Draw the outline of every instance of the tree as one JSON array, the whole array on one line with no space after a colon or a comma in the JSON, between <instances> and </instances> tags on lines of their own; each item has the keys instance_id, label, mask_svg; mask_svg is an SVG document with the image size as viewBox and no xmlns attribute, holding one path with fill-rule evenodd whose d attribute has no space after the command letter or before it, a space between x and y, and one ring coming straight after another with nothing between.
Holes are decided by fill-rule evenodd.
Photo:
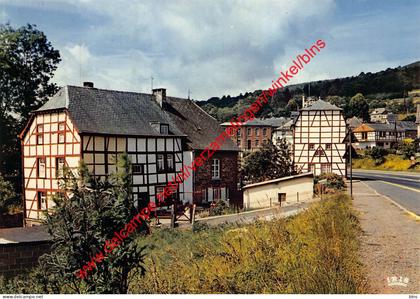
<instances>
[{"instance_id":1,"label":"tree","mask_svg":"<svg viewBox=\"0 0 420 299\"><path fill-rule=\"evenodd\" d=\"M278 146L273 145L271 141L264 144L260 150L252 153L246 157L242 170L242 174L245 181L251 183L284 177L294 173L288 145L285 139L282 139L278 145Z\"/></svg>"},{"instance_id":2,"label":"tree","mask_svg":"<svg viewBox=\"0 0 420 299\"><path fill-rule=\"evenodd\" d=\"M351 98L349 105L349 113L352 115L349 117L356 116L361 118L365 121L369 121L370 118L369 113L369 106L366 100L363 95L364 94L358 93L356 95Z\"/></svg>"},{"instance_id":3,"label":"tree","mask_svg":"<svg viewBox=\"0 0 420 299\"><path fill-rule=\"evenodd\" d=\"M402 143L399 144L398 149L401 153L402 154L404 159L411 159L411 157L415 157L415 156L418 151L418 147L417 142L416 143L413 139L407 138L405 139L404 139Z\"/></svg>"},{"instance_id":4,"label":"tree","mask_svg":"<svg viewBox=\"0 0 420 299\"><path fill-rule=\"evenodd\" d=\"M52 95L57 91L57 85L50 82L60 60L59 52L53 48L43 32L39 31L35 25L28 25L15 29L8 24L0 26L0 139L0 173L10 176L16 176L20 169L20 148L17 136L23 128L29 118L29 112L38 108Z\"/></svg>"},{"instance_id":5,"label":"tree","mask_svg":"<svg viewBox=\"0 0 420 299\"><path fill-rule=\"evenodd\" d=\"M299 107L297 103L294 99L290 99L287 104L286 109L289 111L297 111Z\"/></svg>"},{"instance_id":6,"label":"tree","mask_svg":"<svg viewBox=\"0 0 420 299\"><path fill-rule=\"evenodd\" d=\"M79 167L78 178L74 177L71 172L66 171L63 187L71 195L67 199L56 195L53 199L55 204L52 213L46 215L46 225L53 239L52 252L41 257L39 267L36 271L36 276L45 293L61 293L65 292L88 293L127 293L130 275L139 271L143 273L143 253L144 247L138 247L135 241L135 237L148 232L148 226L145 222L137 229L137 233L132 233L115 249L103 257L105 241L115 238L114 232L119 232L137 214L131 191L131 168L126 154L119 157L118 166L119 172L106 181L95 180L90 177L86 168L83 164ZM90 264L91 269L84 280L76 276L80 269L84 269L94 256L96 261ZM96 258L101 257L100 263Z\"/></svg>"},{"instance_id":7,"label":"tree","mask_svg":"<svg viewBox=\"0 0 420 299\"><path fill-rule=\"evenodd\" d=\"M3 176L0 175L0 218L3 213L7 212L12 205L16 203L17 197L12 185L10 182L4 180Z\"/></svg>"}]
</instances>

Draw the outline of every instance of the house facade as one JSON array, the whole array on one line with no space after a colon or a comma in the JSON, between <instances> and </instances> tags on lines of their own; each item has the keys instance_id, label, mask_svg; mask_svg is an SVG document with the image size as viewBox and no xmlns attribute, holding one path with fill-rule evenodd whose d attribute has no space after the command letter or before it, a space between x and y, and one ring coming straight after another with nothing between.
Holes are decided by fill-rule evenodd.
<instances>
[{"instance_id":1,"label":"house facade","mask_svg":"<svg viewBox=\"0 0 420 299\"><path fill-rule=\"evenodd\" d=\"M223 130L216 121L190 100L166 97L166 89L155 89L152 94L146 94L108 90L94 88L92 83L82 87L66 86L61 89L43 106L34 112L21 136L24 177L23 196L25 225L38 224L43 217L43 213L53 206L51 195L63 192L59 184L64 166L75 172L82 159L94 177L104 179L118 170L115 164L118 154L127 153L132 163L133 197L138 207L147 205L149 201L156 201L156 194L160 193L169 181L180 172L185 165L189 165L197 154L201 153L201 144L209 143ZM186 203L198 200L197 193L204 194L204 200L229 199L230 194L236 192L237 180L237 166L235 172L232 168L232 161L237 159L238 149L232 142L227 141L216 156L208 161L203 167L213 169L211 178L200 172L195 173L180 185L173 199ZM210 136L203 138L199 135L193 135L180 124L180 119L195 129L204 122L201 134ZM200 115L200 123L195 119L192 115Z\"/></svg>"},{"instance_id":2,"label":"house facade","mask_svg":"<svg viewBox=\"0 0 420 299\"><path fill-rule=\"evenodd\" d=\"M371 122L378 123L386 123L387 121L388 116L388 112L386 108L375 108L370 114L370 118Z\"/></svg>"},{"instance_id":3,"label":"house facade","mask_svg":"<svg viewBox=\"0 0 420 299\"><path fill-rule=\"evenodd\" d=\"M358 149L364 149L368 148L377 147L390 148L392 145L401 141L405 138L405 131L399 126L395 123L394 124L378 123L364 123L358 127L353 130L353 132L357 140L357 142L353 145Z\"/></svg>"},{"instance_id":4,"label":"house facade","mask_svg":"<svg viewBox=\"0 0 420 299\"><path fill-rule=\"evenodd\" d=\"M347 127L342 112L341 108L319 99L308 106L302 108L293 126L293 159L295 167L298 172L311 172L315 175L320 175L321 173L332 172L342 176L346 176L346 161L344 157L346 150L345 140Z\"/></svg>"},{"instance_id":5,"label":"house facade","mask_svg":"<svg viewBox=\"0 0 420 299\"><path fill-rule=\"evenodd\" d=\"M237 135L232 137L232 141L239 147L242 152L250 152L257 151L264 143L269 141L273 139L274 130L278 127L283 125L288 119L281 117L279 118L270 118L264 119L256 118L243 124L240 129L237 130ZM221 124L222 127L227 127L230 125L229 121Z\"/></svg>"}]
</instances>

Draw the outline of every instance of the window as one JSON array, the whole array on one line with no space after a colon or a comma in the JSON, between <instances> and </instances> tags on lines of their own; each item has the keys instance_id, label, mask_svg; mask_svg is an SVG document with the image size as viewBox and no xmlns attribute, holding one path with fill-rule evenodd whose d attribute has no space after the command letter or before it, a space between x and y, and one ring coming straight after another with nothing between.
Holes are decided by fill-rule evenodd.
<instances>
[{"instance_id":1,"label":"window","mask_svg":"<svg viewBox=\"0 0 420 299\"><path fill-rule=\"evenodd\" d=\"M174 170L175 166L174 168L174 155L172 154L167 154L166 160L167 164L166 167L167 165L167 170Z\"/></svg>"},{"instance_id":2,"label":"window","mask_svg":"<svg viewBox=\"0 0 420 299\"><path fill-rule=\"evenodd\" d=\"M255 128L255 135L258 136L259 136L259 128Z\"/></svg>"},{"instance_id":3,"label":"window","mask_svg":"<svg viewBox=\"0 0 420 299\"><path fill-rule=\"evenodd\" d=\"M212 162L212 179L219 179L220 177L220 160L218 159L213 159Z\"/></svg>"},{"instance_id":4,"label":"window","mask_svg":"<svg viewBox=\"0 0 420 299\"><path fill-rule=\"evenodd\" d=\"M308 171L314 173L315 171L315 164L311 163L309 163L308 166Z\"/></svg>"},{"instance_id":5,"label":"window","mask_svg":"<svg viewBox=\"0 0 420 299\"><path fill-rule=\"evenodd\" d=\"M255 141L255 145L256 147L259 146L259 141L257 138Z\"/></svg>"},{"instance_id":6,"label":"window","mask_svg":"<svg viewBox=\"0 0 420 299\"><path fill-rule=\"evenodd\" d=\"M37 208L38 210L42 210L46 209L46 192L42 191L38 191L37 194Z\"/></svg>"},{"instance_id":7,"label":"window","mask_svg":"<svg viewBox=\"0 0 420 299\"><path fill-rule=\"evenodd\" d=\"M216 200L220 200L221 198L221 188L217 188L217 187L213 189L213 198L214 202Z\"/></svg>"},{"instance_id":8,"label":"window","mask_svg":"<svg viewBox=\"0 0 420 299\"><path fill-rule=\"evenodd\" d=\"M43 125L41 124L39 125L37 125L36 130L36 135L37 145L42 145L43 143Z\"/></svg>"},{"instance_id":9,"label":"window","mask_svg":"<svg viewBox=\"0 0 420 299\"><path fill-rule=\"evenodd\" d=\"M160 124L160 134L168 135L169 133L169 125L165 124Z\"/></svg>"},{"instance_id":10,"label":"window","mask_svg":"<svg viewBox=\"0 0 420 299\"><path fill-rule=\"evenodd\" d=\"M241 146L241 139L237 139L237 146Z\"/></svg>"},{"instance_id":11,"label":"window","mask_svg":"<svg viewBox=\"0 0 420 299\"><path fill-rule=\"evenodd\" d=\"M46 174L46 162L45 158L38 158L37 161L37 177L40 178L45 178Z\"/></svg>"},{"instance_id":12,"label":"window","mask_svg":"<svg viewBox=\"0 0 420 299\"><path fill-rule=\"evenodd\" d=\"M63 132L61 131L65 131L65 126L66 128L65 123L66 122L59 122L58 125L58 131Z\"/></svg>"},{"instance_id":13,"label":"window","mask_svg":"<svg viewBox=\"0 0 420 299\"><path fill-rule=\"evenodd\" d=\"M132 167L132 173L135 174L144 174L144 165L142 164L133 164Z\"/></svg>"},{"instance_id":14,"label":"window","mask_svg":"<svg viewBox=\"0 0 420 299\"><path fill-rule=\"evenodd\" d=\"M251 140L247 140L247 148L249 151L252 147Z\"/></svg>"},{"instance_id":15,"label":"window","mask_svg":"<svg viewBox=\"0 0 420 299\"><path fill-rule=\"evenodd\" d=\"M317 156L321 156L323 152L324 151L320 148L318 148L315 152L315 154L313 155Z\"/></svg>"},{"instance_id":16,"label":"window","mask_svg":"<svg viewBox=\"0 0 420 299\"><path fill-rule=\"evenodd\" d=\"M247 128L247 136L250 136L251 134L251 128Z\"/></svg>"},{"instance_id":17,"label":"window","mask_svg":"<svg viewBox=\"0 0 420 299\"><path fill-rule=\"evenodd\" d=\"M321 173L330 173L331 171L331 164L330 164L325 163L321 164Z\"/></svg>"},{"instance_id":18,"label":"window","mask_svg":"<svg viewBox=\"0 0 420 299\"><path fill-rule=\"evenodd\" d=\"M266 136L267 134L267 129L265 128L263 128L263 136Z\"/></svg>"},{"instance_id":19,"label":"window","mask_svg":"<svg viewBox=\"0 0 420 299\"><path fill-rule=\"evenodd\" d=\"M326 150L331 150L332 146L332 144L331 143L327 143L326 146Z\"/></svg>"},{"instance_id":20,"label":"window","mask_svg":"<svg viewBox=\"0 0 420 299\"><path fill-rule=\"evenodd\" d=\"M61 132L59 133L58 134L58 143L65 143L65 133Z\"/></svg>"},{"instance_id":21,"label":"window","mask_svg":"<svg viewBox=\"0 0 420 299\"><path fill-rule=\"evenodd\" d=\"M362 132L362 139L367 139L367 132Z\"/></svg>"},{"instance_id":22,"label":"window","mask_svg":"<svg viewBox=\"0 0 420 299\"><path fill-rule=\"evenodd\" d=\"M241 134L241 130L239 127L237 130L237 136L239 137Z\"/></svg>"},{"instance_id":23,"label":"window","mask_svg":"<svg viewBox=\"0 0 420 299\"><path fill-rule=\"evenodd\" d=\"M164 161L164 155L162 154L157 154L157 171L159 172L163 172L165 170Z\"/></svg>"},{"instance_id":24,"label":"window","mask_svg":"<svg viewBox=\"0 0 420 299\"><path fill-rule=\"evenodd\" d=\"M309 150L314 150L315 148L315 144L311 143L309 145Z\"/></svg>"},{"instance_id":25,"label":"window","mask_svg":"<svg viewBox=\"0 0 420 299\"><path fill-rule=\"evenodd\" d=\"M286 193L278 193L278 201L279 203L287 201L286 200Z\"/></svg>"},{"instance_id":26,"label":"window","mask_svg":"<svg viewBox=\"0 0 420 299\"><path fill-rule=\"evenodd\" d=\"M58 157L60 158L56 158L56 178L61 177L63 176L63 172L65 164L65 158L63 157Z\"/></svg>"}]
</instances>

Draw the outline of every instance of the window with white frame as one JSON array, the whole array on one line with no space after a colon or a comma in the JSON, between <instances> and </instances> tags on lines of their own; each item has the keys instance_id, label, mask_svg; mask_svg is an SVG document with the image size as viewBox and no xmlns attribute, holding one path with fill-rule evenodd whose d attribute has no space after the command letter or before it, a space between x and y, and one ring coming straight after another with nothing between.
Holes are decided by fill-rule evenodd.
<instances>
[{"instance_id":1,"label":"window with white frame","mask_svg":"<svg viewBox=\"0 0 420 299\"><path fill-rule=\"evenodd\" d=\"M174 170L175 166L174 168L174 155L169 153L170 154L167 154L166 158L167 166L167 170L170 171Z\"/></svg>"},{"instance_id":2,"label":"window with white frame","mask_svg":"<svg viewBox=\"0 0 420 299\"><path fill-rule=\"evenodd\" d=\"M160 124L160 133L166 135L170 134L169 133L169 125L167 124Z\"/></svg>"},{"instance_id":3,"label":"window with white frame","mask_svg":"<svg viewBox=\"0 0 420 299\"><path fill-rule=\"evenodd\" d=\"M46 192L44 191L38 191L37 194L37 208L38 210L42 210L46 209Z\"/></svg>"},{"instance_id":4,"label":"window with white frame","mask_svg":"<svg viewBox=\"0 0 420 299\"><path fill-rule=\"evenodd\" d=\"M43 140L43 135L44 129L43 131L43 126L44 125L40 124L38 126L37 124L36 131L36 139L37 145L42 145L44 143Z\"/></svg>"},{"instance_id":5,"label":"window with white frame","mask_svg":"<svg viewBox=\"0 0 420 299\"><path fill-rule=\"evenodd\" d=\"M259 136L259 128L255 128L255 135L258 136Z\"/></svg>"},{"instance_id":6,"label":"window with white frame","mask_svg":"<svg viewBox=\"0 0 420 299\"><path fill-rule=\"evenodd\" d=\"M165 169L165 167L164 154L157 154L157 171L159 172L163 172Z\"/></svg>"},{"instance_id":7,"label":"window with white frame","mask_svg":"<svg viewBox=\"0 0 420 299\"><path fill-rule=\"evenodd\" d=\"M56 177L61 177L63 176L63 172L65 164L65 158L63 157L59 157L57 158L56 159Z\"/></svg>"},{"instance_id":8,"label":"window with white frame","mask_svg":"<svg viewBox=\"0 0 420 299\"><path fill-rule=\"evenodd\" d=\"M212 179L219 179L220 177L220 160L218 159L213 159L212 162Z\"/></svg>"},{"instance_id":9,"label":"window with white frame","mask_svg":"<svg viewBox=\"0 0 420 299\"><path fill-rule=\"evenodd\" d=\"M37 161L37 177L40 178L45 178L46 176L46 159L44 158L38 158Z\"/></svg>"}]
</instances>

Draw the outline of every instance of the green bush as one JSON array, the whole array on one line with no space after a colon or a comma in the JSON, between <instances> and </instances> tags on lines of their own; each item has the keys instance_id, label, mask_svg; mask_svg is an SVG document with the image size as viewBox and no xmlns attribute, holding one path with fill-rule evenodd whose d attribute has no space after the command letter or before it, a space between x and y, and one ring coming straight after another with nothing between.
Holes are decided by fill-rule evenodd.
<instances>
[{"instance_id":1,"label":"green bush","mask_svg":"<svg viewBox=\"0 0 420 299\"><path fill-rule=\"evenodd\" d=\"M17 200L17 196L15 192L14 191L12 184L4 179L0 174L0 216L5 213L12 209L15 204Z\"/></svg>"},{"instance_id":2,"label":"green bush","mask_svg":"<svg viewBox=\"0 0 420 299\"><path fill-rule=\"evenodd\" d=\"M325 180L325 184L324 182L325 187L330 189L337 190L341 190L346 186L342 177L334 173L322 173L322 174L314 178L315 185L319 183L319 181L324 180Z\"/></svg>"},{"instance_id":3,"label":"green bush","mask_svg":"<svg viewBox=\"0 0 420 299\"><path fill-rule=\"evenodd\" d=\"M379 147L372 147L371 149L367 149L365 153L366 155L370 157L374 160L376 165L382 164L385 160L385 156L389 153L388 152L386 149Z\"/></svg>"},{"instance_id":4,"label":"green bush","mask_svg":"<svg viewBox=\"0 0 420 299\"><path fill-rule=\"evenodd\" d=\"M226 201L222 200L218 200L218 201L212 204L210 208L209 215L210 216L222 215L229 214L230 210L231 210L228 203Z\"/></svg>"}]
</instances>

